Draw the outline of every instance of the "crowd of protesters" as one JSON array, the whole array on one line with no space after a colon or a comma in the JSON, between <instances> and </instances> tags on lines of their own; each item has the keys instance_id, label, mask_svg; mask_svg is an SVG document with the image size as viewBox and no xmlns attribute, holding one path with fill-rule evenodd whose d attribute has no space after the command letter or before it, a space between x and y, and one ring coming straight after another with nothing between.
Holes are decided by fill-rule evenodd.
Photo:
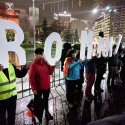
<instances>
[{"instance_id":1,"label":"crowd of protesters","mask_svg":"<svg viewBox=\"0 0 125 125\"><path fill-rule=\"evenodd\" d=\"M69 104L69 105L74 106L79 105L79 100L82 99L83 93L83 83L86 83L85 94L85 99L88 100L93 100L95 94L101 93L105 91L101 88L101 83L104 78L104 74L108 71L107 84L107 88L110 89L119 84L121 85L125 85L125 76L124 78L125 70L125 48L120 45L118 52L119 53L114 53L115 49L116 49L116 45L113 45L112 53L113 53L112 57L105 57L101 56L99 59L97 51L93 52L92 58L90 59L85 58L84 60L80 60L80 47L76 47L74 46L72 47L70 43L64 43L64 48L62 52L61 63L61 71L63 71L65 80L66 92L66 97ZM7 124L5 118L6 114L6 110L8 114L8 125L14 125L15 123L15 118L16 102L17 94L15 89L16 87L16 83L15 81L16 77L24 77L28 71L28 67L26 65L22 70L18 70L14 65L10 64L9 63L9 67L5 69L4 70L1 64L0 67L0 106L4 108L0 108L0 125L5 125ZM50 66L46 61L44 58L44 50L41 48L37 48L35 51L36 57L35 59L30 66L29 73L29 79L32 91L33 91L34 96L34 100L39 100L43 96L44 103L45 115L47 121L52 120L53 120L53 116L49 113L48 102L49 95L50 91L50 76L54 72L55 66ZM99 33L100 37L104 37L103 33ZM92 88L94 85L94 95L92 93ZM86 50L86 54L84 55L87 55L87 47ZM42 119L40 122L42 123Z\"/></svg>"},{"instance_id":2,"label":"crowd of protesters","mask_svg":"<svg viewBox=\"0 0 125 125\"><path fill-rule=\"evenodd\" d=\"M105 73L107 74L107 80L106 82L108 90L113 89L114 86L121 85L121 86L125 84L125 79L124 75L125 71L125 50L123 45L122 47L122 43L119 48L118 53L115 53L116 45L113 45L112 52L112 57L103 57L102 54L100 58L98 58L98 54L97 51L93 52L93 55L91 59L87 60L88 59L82 60L81 61L79 57L80 53L80 47L73 47L67 51L67 56L66 56L63 68L64 78L65 76L66 91L66 93L67 101L70 103L68 104L73 106L78 104L78 98L81 93L83 94L82 85L84 83L86 83L85 94L85 99L90 101L94 99L96 94L102 93L105 91L101 88L101 84L102 80L106 79L105 76L106 76ZM100 37L104 37L103 33L102 31L99 35ZM94 87L94 92L92 95L92 87ZM87 53L87 48L86 51Z\"/></svg>"}]
</instances>

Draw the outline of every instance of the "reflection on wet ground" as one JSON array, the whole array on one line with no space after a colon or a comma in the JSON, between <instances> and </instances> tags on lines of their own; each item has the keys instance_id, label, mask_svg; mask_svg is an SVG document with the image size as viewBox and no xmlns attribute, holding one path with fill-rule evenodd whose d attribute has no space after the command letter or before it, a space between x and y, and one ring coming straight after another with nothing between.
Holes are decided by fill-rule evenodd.
<instances>
[{"instance_id":1,"label":"reflection on wet ground","mask_svg":"<svg viewBox=\"0 0 125 125\"><path fill-rule=\"evenodd\" d=\"M120 115L125 112L125 85L120 86L116 85L111 88L110 87L107 91L106 87L102 89L106 89L106 91L95 95L95 99L93 101L87 100L85 98L83 94L83 98L80 100L79 101L78 105L73 107L69 107L67 102L66 99L64 90L61 88L65 88L64 84L63 86L58 88L52 89L51 92L49 104L50 106L50 111L52 115L53 113L54 119L54 120L49 122L48 125L86 125L89 123L89 125L95 125L97 124L92 124L90 123L89 122L104 118L108 117L108 119L112 120L116 118L114 117L118 117L113 115ZM31 118L29 118L25 117L25 112L22 112L17 115L16 125L32 125ZM20 112L22 107L23 111L27 110L26 107L27 104L31 98L27 97L28 98L23 100L18 100L17 111L17 113L20 109ZM47 125L46 124L44 117L43 118L43 125Z\"/></svg>"}]
</instances>

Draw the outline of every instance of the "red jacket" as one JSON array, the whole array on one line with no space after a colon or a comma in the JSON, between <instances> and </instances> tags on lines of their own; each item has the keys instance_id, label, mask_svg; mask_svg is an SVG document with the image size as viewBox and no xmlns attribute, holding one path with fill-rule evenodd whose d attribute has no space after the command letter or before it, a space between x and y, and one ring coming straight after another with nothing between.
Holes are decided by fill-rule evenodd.
<instances>
[{"instance_id":1,"label":"red jacket","mask_svg":"<svg viewBox=\"0 0 125 125\"><path fill-rule=\"evenodd\" d=\"M46 90L50 88L50 74L51 76L55 68L55 66L50 66L46 61L42 59L43 60L39 59L35 59L30 66L29 79L31 86L31 87L33 91L37 91L43 89L41 90Z\"/></svg>"}]
</instances>

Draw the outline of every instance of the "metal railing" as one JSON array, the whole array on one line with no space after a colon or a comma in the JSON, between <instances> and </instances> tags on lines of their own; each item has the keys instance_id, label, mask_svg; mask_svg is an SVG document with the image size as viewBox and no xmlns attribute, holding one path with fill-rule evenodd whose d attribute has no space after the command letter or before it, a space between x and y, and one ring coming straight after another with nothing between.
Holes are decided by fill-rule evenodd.
<instances>
[{"instance_id":1,"label":"metal railing","mask_svg":"<svg viewBox=\"0 0 125 125\"><path fill-rule=\"evenodd\" d=\"M65 97L65 90L64 81L63 72L61 72L60 63L59 61L58 64L57 64L54 72L52 76L51 77L51 91L49 100L51 113L53 113L54 118L53 123L55 125L57 125L60 120L58 120L57 108L59 104L62 108L61 107L61 112L63 112L62 119L63 119L62 122L64 121L66 124L66 115L64 110L66 110L66 106L65 108L64 103L67 103ZM33 95L29 82L28 72L27 75L23 78L17 79L17 98L18 96L17 105L17 111L16 120L16 124L21 125L28 125L32 124L32 120L31 118L27 118L26 117L25 112L27 109L27 105L32 98L33 98ZM28 119L28 123L27 120L27 119Z\"/></svg>"}]
</instances>

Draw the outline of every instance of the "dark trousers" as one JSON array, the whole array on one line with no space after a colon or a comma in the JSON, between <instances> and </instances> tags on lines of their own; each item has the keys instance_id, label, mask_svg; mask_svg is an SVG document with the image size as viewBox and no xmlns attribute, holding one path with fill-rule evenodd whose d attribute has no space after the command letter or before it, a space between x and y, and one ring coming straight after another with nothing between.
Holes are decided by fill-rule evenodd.
<instances>
[{"instance_id":1,"label":"dark trousers","mask_svg":"<svg viewBox=\"0 0 125 125\"><path fill-rule=\"evenodd\" d=\"M101 89L101 82L103 78L103 74L105 73L100 73L102 72L98 73L97 74L95 82L95 90L97 90L97 91Z\"/></svg>"},{"instance_id":2,"label":"dark trousers","mask_svg":"<svg viewBox=\"0 0 125 125\"><path fill-rule=\"evenodd\" d=\"M125 71L125 64L123 64L123 66L121 68L120 77L121 75L121 79L125 84L125 75L124 77Z\"/></svg>"},{"instance_id":3,"label":"dark trousers","mask_svg":"<svg viewBox=\"0 0 125 125\"><path fill-rule=\"evenodd\" d=\"M66 88L66 96L67 100L69 103L74 104L74 103L76 100L75 101L76 96L77 96L75 92L76 90L77 89L79 88L76 88L76 84L77 86L79 84L79 80L65 80ZM80 86L80 88L81 88L81 87Z\"/></svg>"},{"instance_id":4,"label":"dark trousers","mask_svg":"<svg viewBox=\"0 0 125 125\"><path fill-rule=\"evenodd\" d=\"M14 96L10 98L5 100L0 101L0 125L15 125L15 118L16 106L16 102L17 96ZM6 121L6 113L7 111L8 118Z\"/></svg>"},{"instance_id":5,"label":"dark trousers","mask_svg":"<svg viewBox=\"0 0 125 125\"><path fill-rule=\"evenodd\" d=\"M116 85L115 80L117 80L121 78L119 77L120 75L116 69L117 69L117 66L115 70L112 69L115 67L112 67L110 68L109 69L108 77L107 82L108 87L109 85L113 86L115 83Z\"/></svg>"},{"instance_id":6,"label":"dark trousers","mask_svg":"<svg viewBox=\"0 0 125 125\"><path fill-rule=\"evenodd\" d=\"M81 81L84 81L80 79L77 81L76 82L78 92L82 92L82 86L83 82Z\"/></svg>"},{"instance_id":7,"label":"dark trousers","mask_svg":"<svg viewBox=\"0 0 125 125\"><path fill-rule=\"evenodd\" d=\"M50 90L50 89L46 90L39 90L38 89L37 94L34 95L35 100L40 100L38 99L43 98L45 103L45 107L44 105L45 109L46 110L44 111L49 112L48 109L48 101ZM43 96L43 97L42 98L42 96Z\"/></svg>"},{"instance_id":8,"label":"dark trousers","mask_svg":"<svg viewBox=\"0 0 125 125\"><path fill-rule=\"evenodd\" d=\"M78 92L80 92L81 94L82 90L82 85L84 82L84 70L82 68L80 71L80 79L75 81L77 82L76 83Z\"/></svg>"}]
</instances>

